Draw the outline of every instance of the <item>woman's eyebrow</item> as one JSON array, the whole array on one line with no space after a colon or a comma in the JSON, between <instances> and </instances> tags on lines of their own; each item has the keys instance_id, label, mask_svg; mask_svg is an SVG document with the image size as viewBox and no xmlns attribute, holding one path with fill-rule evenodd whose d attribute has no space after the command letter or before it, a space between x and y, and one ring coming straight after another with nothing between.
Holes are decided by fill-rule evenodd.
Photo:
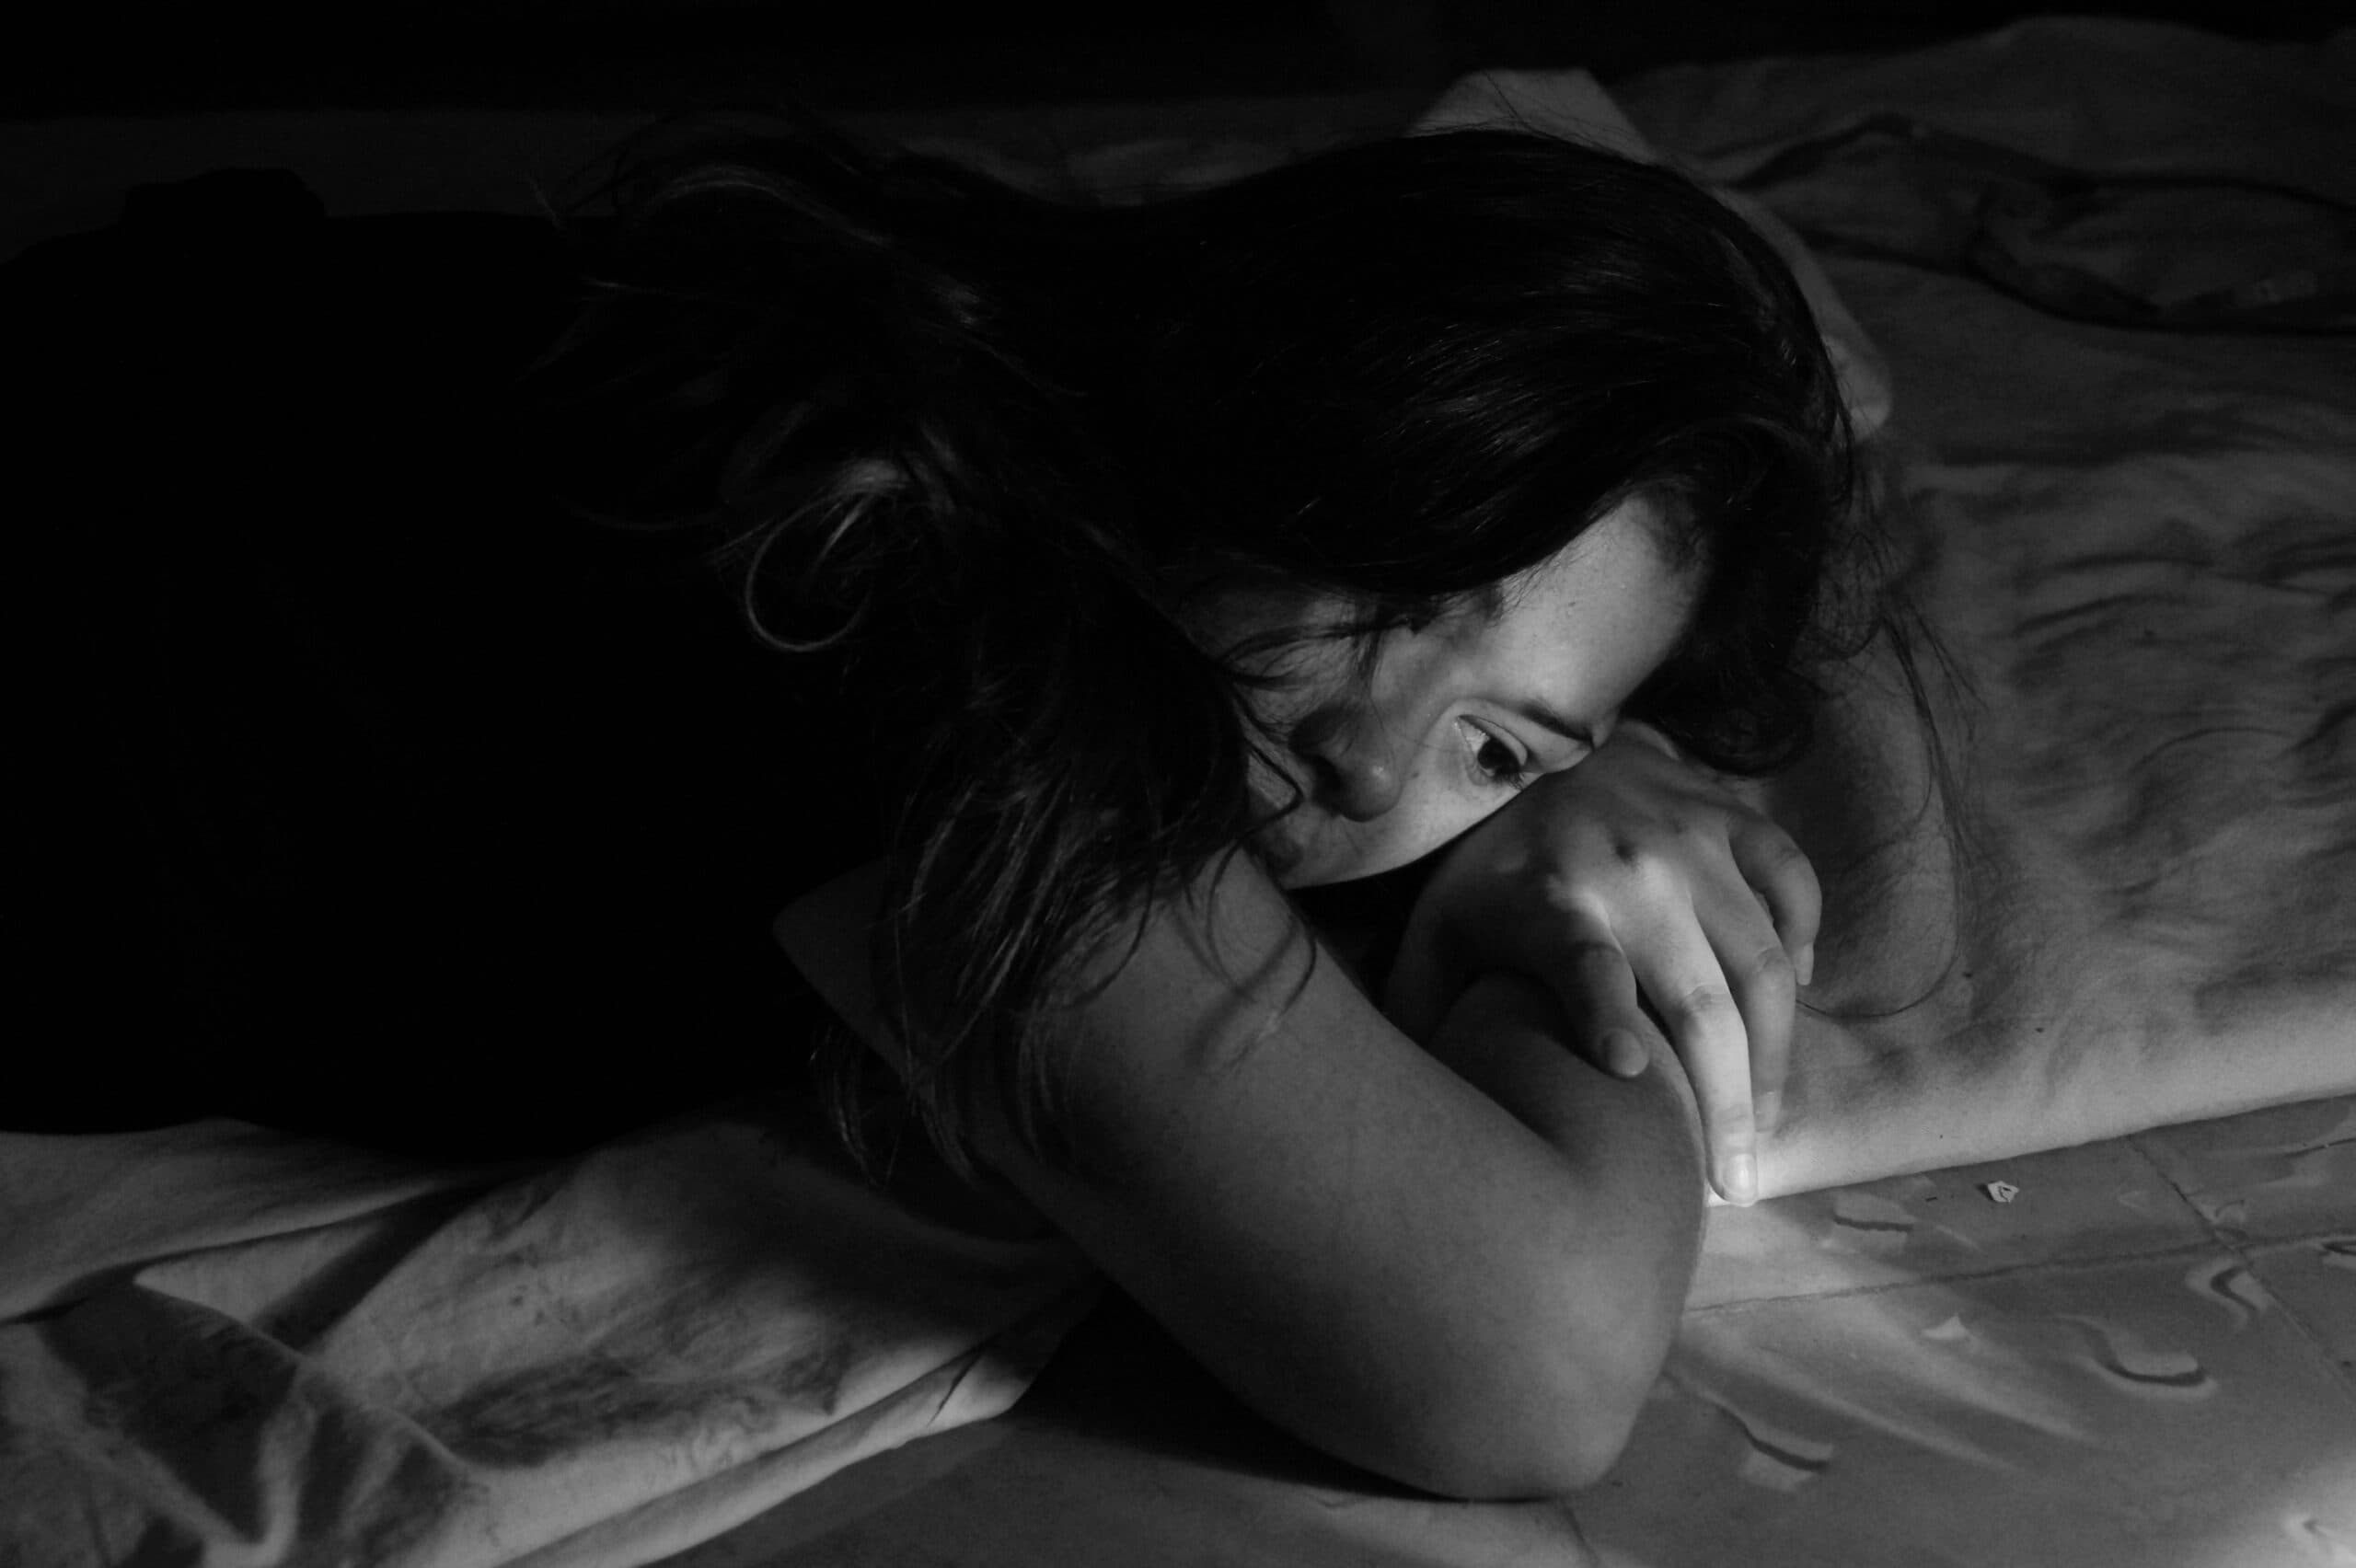
<instances>
[{"instance_id":1,"label":"woman's eyebrow","mask_svg":"<svg viewBox=\"0 0 2356 1568\"><path fill-rule=\"evenodd\" d=\"M1509 706L1511 711L1547 731L1592 750L1596 747L1592 727L1570 717L1542 699L1532 698L1522 699Z\"/></svg>"}]
</instances>

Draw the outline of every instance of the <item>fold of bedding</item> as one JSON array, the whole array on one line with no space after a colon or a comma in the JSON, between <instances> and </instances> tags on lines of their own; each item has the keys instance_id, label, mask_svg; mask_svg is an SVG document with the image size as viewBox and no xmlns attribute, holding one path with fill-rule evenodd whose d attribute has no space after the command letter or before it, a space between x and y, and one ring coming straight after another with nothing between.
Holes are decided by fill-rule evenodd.
<instances>
[{"instance_id":1,"label":"fold of bedding","mask_svg":"<svg viewBox=\"0 0 2356 1568\"><path fill-rule=\"evenodd\" d=\"M1785 1125L1762 1159L1762 1186L1778 1193L1985 1159L2356 1088L2356 396L2345 337L2140 332L2057 318L1956 271L1832 256L1826 267L1893 366L1889 515L1896 565L1957 677L1934 682L1954 789L1943 797L1887 651L1852 674L1815 758L1766 792L1825 872L1829 930L1798 1039ZM2238 45L2161 27L2030 23L1969 43L1883 61L1764 62L1646 77L1622 95L1637 122L1703 172L1735 179L1797 142L1890 110L2095 172L2231 173L2329 186L2356 163L2356 79L2330 66L2348 48ZM1813 239L1927 209L1913 192L1866 187L1835 163L1759 193ZM2200 240L2230 250L2235 209L2220 204Z\"/></svg>"},{"instance_id":2,"label":"fold of bedding","mask_svg":"<svg viewBox=\"0 0 2356 1568\"><path fill-rule=\"evenodd\" d=\"M1085 1267L1060 1240L1002 1237L926 1218L757 1123L717 1115L681 1122L557 1165L502 1170L422 1169L226 1122L95 1139L0 1135L0 1277L10 1288L0 1363L0 1558L58 1568L138 1560L625 1566L704 1540L861 1457L1004 1410L1089 1297Z\"/></svg>"}]
</instances>

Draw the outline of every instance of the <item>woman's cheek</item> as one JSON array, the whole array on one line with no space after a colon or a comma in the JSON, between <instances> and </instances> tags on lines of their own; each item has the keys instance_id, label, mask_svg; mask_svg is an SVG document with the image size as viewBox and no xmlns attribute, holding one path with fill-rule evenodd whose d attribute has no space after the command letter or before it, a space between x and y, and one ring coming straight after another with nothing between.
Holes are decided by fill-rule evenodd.
<instances>
[{"instance_id":1,"label":"woman's cheek","mask_svg":"<svg viewBox=\"0 0 2356 1568\"><path fill-rule=\"evenodd\" d=\"M1449 788L1443 779L1419 779L1397 805L1379 818L1361 823L1336 817L1310 806L1296 813L1299 854L1290 874L1278 868L1282 885L1300 887L1352 881L1394 870L1431 854L1478 824L1512 797L1509 791Z\"/></svg>"}]
</instances>

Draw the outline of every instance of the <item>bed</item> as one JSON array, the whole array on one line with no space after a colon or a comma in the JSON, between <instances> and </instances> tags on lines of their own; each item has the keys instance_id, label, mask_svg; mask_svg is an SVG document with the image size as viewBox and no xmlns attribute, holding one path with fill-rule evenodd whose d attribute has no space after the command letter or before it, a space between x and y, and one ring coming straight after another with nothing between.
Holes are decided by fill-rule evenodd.
<instances>
[{"instance_id":1,"label":"bed","mask_svg":"<svg viewBox=\"0 0 2356 1568\"><path fill-rule=\"evenodd\" d=\"M1894 560L1952 657L1933 680L1963 789L1941 801L1886 661L1859 664L1809 759L1764 790L1825 872L1829 916L1784 1124L1761 1160L1768 1202L1713 1213L1682 1333L1624 1460L1601 1486L1567 1502L1461 1505L1411 1494L1306 1452L1243 1412L1065 1246L926 1199L868 1192L807 1136L723 1104L558 1164L423 1165L223 1122L75 1140L0 1135L0 1539L16 1561L754 1565L1101 1562L2171 1565L2356 1563L2356 40L2254 44L2148 22L2048 17L1911 52L1669 66L1600 87L1581 73L1489 74L1427 105L1393 95L875 119L868 126L1031 180L1125 191L1225 178L1352 135L1503 115L1653 148L1727 191L1802 258L1882 457ZM334 212L532 208L533 185L621 123L600 116L384 111L8 125L0 249L108 218L125 187L239 164L294 167Z\"/></svg>"}]
</instances>

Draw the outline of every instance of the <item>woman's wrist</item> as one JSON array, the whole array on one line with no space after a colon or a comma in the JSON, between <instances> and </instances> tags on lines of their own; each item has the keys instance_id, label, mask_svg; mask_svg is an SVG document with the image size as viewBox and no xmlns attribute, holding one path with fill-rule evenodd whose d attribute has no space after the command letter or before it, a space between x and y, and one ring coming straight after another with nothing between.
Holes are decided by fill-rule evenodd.
<instances>
[{"instance_id":1,"label":"woman's wrist","mask_svg":"<svg viewBox=\"0 0 2356 1568\"><path fill-rule=\"evenodd\" d=\"M1578 1048L1560 1005L1543 986L1517 974L1493 972L1477 976L1456 1000L1426 1046L1430 1054L1536 1133L1565 1158L1588 1168L1596 1160L1634 1157L1655 1170L1689 1167L1677 1187L1703 1192L1701 1120L1697 1101L1681 1064L1657 1031L1642 1039L1650 1059L1645 1072L1629 1079L1600 1071Z\"/></svg>"}]
</instances>

